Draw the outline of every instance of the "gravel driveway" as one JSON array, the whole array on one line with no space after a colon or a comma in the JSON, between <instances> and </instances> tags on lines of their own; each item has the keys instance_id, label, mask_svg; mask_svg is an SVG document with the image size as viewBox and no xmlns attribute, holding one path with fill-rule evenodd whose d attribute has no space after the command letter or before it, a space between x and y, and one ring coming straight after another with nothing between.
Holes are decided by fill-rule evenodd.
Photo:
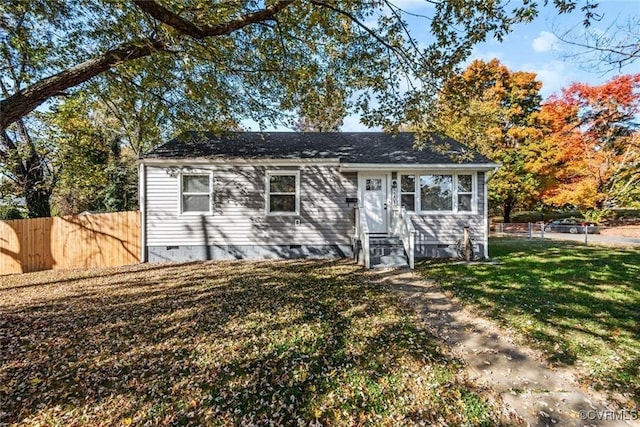
<instances>
[{"instance_id":1,"label":"gravel driveway","mask_svg":"<svg viewBox=\"0 0 640 427\"><path fill-rule=\"evenodd\" d=\"M636 246L640 246L640 238L595 234L587 234L587 243L597 243L611 245ZM572 241L585 242L585 234L580 234L558 233L545 232L544 237L546 239L565 240ZM540 236L536 234L533 238L540 238Z\"/></svg>"}]
</instances>

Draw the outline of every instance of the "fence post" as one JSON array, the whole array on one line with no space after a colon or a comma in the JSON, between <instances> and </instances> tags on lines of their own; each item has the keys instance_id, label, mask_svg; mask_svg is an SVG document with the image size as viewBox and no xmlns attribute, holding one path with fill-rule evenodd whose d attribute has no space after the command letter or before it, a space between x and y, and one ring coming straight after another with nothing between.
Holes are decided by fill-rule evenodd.
<instances>
[{"instance_id":1,"label":"fence post","mask_svg":"<svg viewBox=\"0 0 640 427\"><path fill-rule=\"evenodd\" d=\"M585 237L585 244L588 244L588 225L584 225Z\"/></svg>"},{"instance_id":2,"label":"fence post","mask_svg":"<svg viewBox=\"0 0 640 427\"><path fill-rule=\"evenodd\" d=\"M464 249L464 255L465 261L469 262L471 259L471 243L470 239L469 226L465 226L464 229L463 235Z\"/></svg>"},{"instance_id":3,"label":"fence post","mask_svg":"<svg viewBox=\"0 0 640 427\"><path fill-rule=\"evenodd\" d=\"M544 237L545 225L543 221L541 224L540 222L541 230L541 239L544 240Z\"/></svg>"},{"instance_id":4,"label":"fence post","mask_svg":"<svg viewBox=\"0 0 640 427\"><path fill-rule=\"evenodd\" d=\"M533 224L530 222L528 222L528 238L530 241L533 237Z\"/></svg>"}]
</instances>

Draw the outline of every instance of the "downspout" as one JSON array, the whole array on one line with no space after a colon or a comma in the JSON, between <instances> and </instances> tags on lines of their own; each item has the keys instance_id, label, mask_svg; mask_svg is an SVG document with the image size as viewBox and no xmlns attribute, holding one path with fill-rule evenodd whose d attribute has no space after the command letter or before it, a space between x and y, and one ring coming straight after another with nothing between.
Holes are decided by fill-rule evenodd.
<instances>
[{"instance_id":1,"label":"downspout","mask_svg":"<svg viewBox=\"0 0 640 427\"><path fill-rule=\"evenodd\" d=\"M494 167L494 169L484 172L484 209L485 222L484 245L484 258L488 260L488 239L490 230L489 223L489 217L488 194L488 186L490 178L490 174L494 173L498 167Z\"/></svg>"},{"instance_id":2,"label":"downspout","mask_svg":"<svg viewBox=\"0 0 640 427\"><path fill-rule=\"evenodd\" d=\"M138 167L139 171L139 202L141 219L140 217L140 262L143 263L147 262L146 232L146 170L145 165L141 160Z\"/></svg>"}]
</instances>

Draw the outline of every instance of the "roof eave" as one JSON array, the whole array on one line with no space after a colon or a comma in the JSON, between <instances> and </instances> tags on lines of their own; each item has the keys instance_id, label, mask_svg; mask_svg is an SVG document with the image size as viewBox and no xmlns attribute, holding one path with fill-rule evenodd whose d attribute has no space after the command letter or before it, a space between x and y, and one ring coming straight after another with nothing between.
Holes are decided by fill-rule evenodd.
<instances>
[{"instance_id":1,"label":"roof eave","mask_svg":"<svg viewBox=\"0 0 640 427\"><path fill-rule=\"evenodd\" d=\"M252 165L278 165L282 166L289 165L312 164L333 165L340 165L339 159L335 158L297 158L293 159L289 158L237 158L217 157L215 158L196 157L192 158L142 158L137 161L145 165L163 167L161 166L192 166L215 165L243 165L247 166Z\"/></svg>"},{"instance_id":2,"label":"roof eave","mask_svg":"<svg viewBox=\"0 0 640 427\"><path fill-rule=\"evenodd\" d=\"M408 164L386 163L340 163L340 171L348 172L369 171L374 171L383 169L388 170L462 170L485 171L490 171L495 170L501 166L495 163L481 163L483 164L463 163L433 164Z\"/></svg>"},{"instance_id":3,"label":"roof eave","mask_svg":"<svg viewBox=\"0 0 640 427\"><path fill-rule=\"evenodd\" d=\"M462 170L489 171L497 169L500 165L495 163L460 163L434 164L430 163L414 164L386 163L341 163L339 159L335 158L233 158L218 157L213 158L198 157L196 158L142 158L137 161L145 165L162 167L165 166L183 166L228 165L269 165L292 166L304 164L313 164L332 165L339 166L340 171L348 172L385 170Z\"/></svg>"}]
</instances>

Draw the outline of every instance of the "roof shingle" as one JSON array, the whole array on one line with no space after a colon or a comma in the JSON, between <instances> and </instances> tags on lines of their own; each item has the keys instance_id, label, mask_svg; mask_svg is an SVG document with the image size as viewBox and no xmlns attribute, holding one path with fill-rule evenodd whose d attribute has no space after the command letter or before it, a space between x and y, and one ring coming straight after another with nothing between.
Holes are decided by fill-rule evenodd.
<instances>
[{"instance_id":1,"label":"roof shingle","mask_svg":"<svg viewBox=\"0 0 640 427\"><path fill-rule=\"evenodd\" d=\"M201 132L188 132L156 148L143 157L147 159L186 159L190 158L233 159L337 159L342 163L377 164L493 164L491 160L470 150L465 146L450 138L434 137L435 144L426 144L422 150L414 149L415 134L409 132L394 134L375 132L341 133L299 132L235 132L220 134Z\"/></svg>"}]
</instances>

